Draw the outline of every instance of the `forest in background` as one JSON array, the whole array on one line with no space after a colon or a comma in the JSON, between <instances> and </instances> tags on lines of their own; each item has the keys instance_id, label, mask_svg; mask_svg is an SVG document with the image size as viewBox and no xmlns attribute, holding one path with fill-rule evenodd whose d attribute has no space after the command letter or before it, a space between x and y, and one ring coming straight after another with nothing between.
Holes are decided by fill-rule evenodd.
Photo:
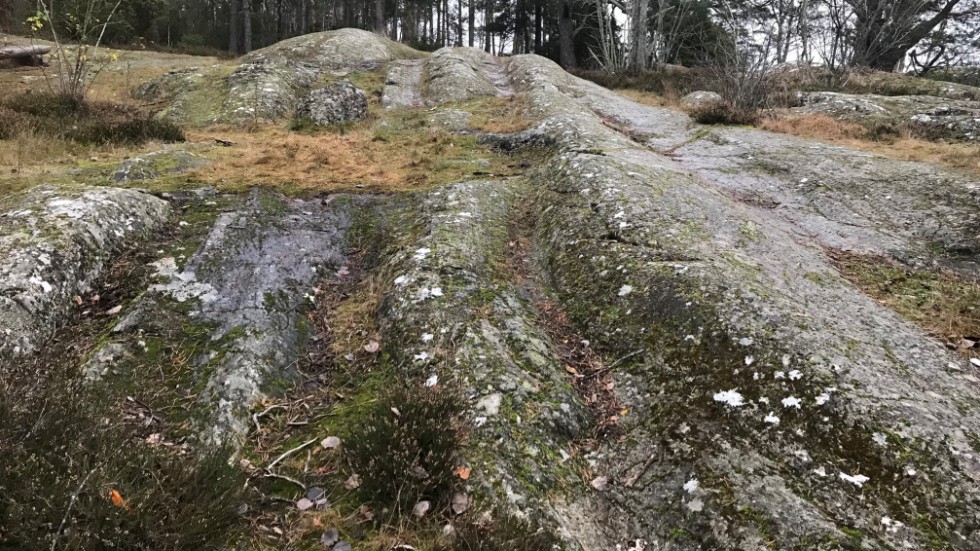
<instances>
[{"instance_id":1,"label":"forest in background","mask_svg":"<svg viewBox=\"0 0 980 551\"><path fill-rule=\"evenodd\" d=\"M736 50L768 63L805 62L832 67L869 67L882 70L914 70L924 74L932 69L973 63L980 37L980 0L304 0L50 0L56 29L69 41L85 21L103 21L113 12L103 42L110 45L174 50L192 53L245 53L297 35L345 27L368 29L426 51L445 46L474 46L496 54L535 53L547 56L567 68L601 69L614 72L641 70L671 64L690 66L707 64ZM0 31L30 35L29 19L39 12L39 0L6 0L0 4Z\"/></svg>"}]
</instances>

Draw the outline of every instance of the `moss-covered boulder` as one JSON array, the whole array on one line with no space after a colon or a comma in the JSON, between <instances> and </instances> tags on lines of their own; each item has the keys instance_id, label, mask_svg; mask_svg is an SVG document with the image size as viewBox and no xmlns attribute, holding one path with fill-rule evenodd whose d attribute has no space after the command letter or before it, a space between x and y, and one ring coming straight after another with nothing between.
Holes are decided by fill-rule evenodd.
<instances>
[{"instance_id":1,"label":"moss-covered boulder","mask_svg":"<svg viewBox=\"0 0 980 551\"><path fill-rule=\"evenodd\" d=\"M297 104L316 84L338 72L376 68L389 61L422 57L421 53L370 32L354 29L341 29L292 38L244 56L238 62L203 68L191 68L175 70L143 85L136 92L136 97L143 100L163 102L161 117L196 126L215 124L248 124L276 122L293 113Z\"/></svg>"}]
</instances>

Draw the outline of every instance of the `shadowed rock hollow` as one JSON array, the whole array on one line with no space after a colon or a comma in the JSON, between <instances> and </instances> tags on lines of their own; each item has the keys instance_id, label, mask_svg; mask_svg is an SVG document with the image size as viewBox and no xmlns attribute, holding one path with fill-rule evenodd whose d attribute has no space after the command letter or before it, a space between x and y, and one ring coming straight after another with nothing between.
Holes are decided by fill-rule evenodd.
<instances>
[{"instance_id":1,"label":"shadowed rock hollow","mask_svg":"<svg viewBox=\"0 0 980 551\"><path fill-rule=\"evenodd\" d=\"M0 273L9 281L0 294L0 362L35 351L53 335L77 288L94 278L123 239L153 250L153 232L174 205L201 210L184 247L155 261L158 277L127 309L90 365L103 378L152 353L148 326L171 317L188 316L217 347L192 358L202 373L197 402L206 412L205 439L248 432L248 408L275 384L295 376L292 366L311 341L303 308L324 286L344 281L352 231L380 252L369 269L380 300L371 314L385 351L381 364L418 386L433 378L462 387L473 427L463 453L473 470L464 491L538 519L569 549L610 550L645 541L646 549L980 549L980 389L975 366L860 290L839 273L824 251L836 249L883 256L921 268L942 266L975 279L980 248L980 186L963 174L750 129L700 127L680 113L639 105L564 72L554 63L533 54L499 59L473 49L442 49L428 57L362 31L344 30L292 39L242 58L240 65L176 71L141 87L140 95L165 102L161 115L191 124L281 121L325 78L365 69L387 71L382 103L391 110L429 108L438 116L473 98L519 96L534 127L519 134L481 136L502 150L532 150L535 162L521 178L480 178L402 195L289 199L270 192L163 197L112 188L30 191L0 217ZM599 401L619 410L613 431L592 431L609 414L568 367L567 343L557 337L541 304L550 304L602 365L591 375L610 393Z\"/></svg>"}]
</instances>

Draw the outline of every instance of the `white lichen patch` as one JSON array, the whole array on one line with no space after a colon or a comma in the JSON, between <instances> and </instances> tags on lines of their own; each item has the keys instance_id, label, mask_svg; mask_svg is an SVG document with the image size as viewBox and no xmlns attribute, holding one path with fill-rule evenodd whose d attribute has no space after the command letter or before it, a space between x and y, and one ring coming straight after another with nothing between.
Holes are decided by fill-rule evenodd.
<instances>
[{"instance_id":1,"label":"white lichen patch","mask_svg":"<svg viewBox=\"0 0 980 551\"><path fill-rule=\"evenodd\" d=\"M175 300L182 303L192 299L200 299L203 303L212 302L218 299L215 289L211 284L198 282L194 272L182 271L177 267L176 260L172 257L167 257L149 264L156 269L157 275L168 279L168 282L151 285L149 289L169 296Z\"/></svg>"},{"instance_id":2,"label":"white lichen patch","mask_svg":"<svg viewBox=\"0 0 980 551\"><path fill-rule=\"evenodd\" d=\"M499 413L502 402L502 395L498 393L494 393L483 398L477 402L476 409L481 409L485 412L487 416L493 416Z\"/></svg>"},{"instance_id":3,"label":"white lichen patch","mask_svg":"<svg viewBox=\"0 0 980 551\"><path fill-rule=\"evenodd\" d=\"M684 491L689 494L693 494L698 490L700 483L696 478L692 478L692 479L686 482L683 486Z\"/></svg>"},{"instance_id":4,"label":"white lichen patch","mask_svg":"<svg viewBox=\"0 0 980 551\"><path fill-rule=\"evenodd\" d=\"M790 408L801 409L801 403L802 403L800 399L796 397L790 396L791 397L783 398L781 402L784 408Z\"/></svg>"},{"instance_id":5,"label":"white lichen patch","mask_svg":"<svg viewBox=\"0 0 980 551\"><path fill-rule=\"evenodd\" d=\"M623 297L627 296L627 295L631 294L634 289L631 285L625 284L619 289L618 296Z\"/></svg>"},{"instance_id":6,"label":"white lichen patch","mask_svg":"<svg viewBox=\"0 0 980 551\"><path fill-rule=\"evenodd\" d=\"M780 417L776 416L774 412L771 412L764 418L764 422L771 425L778 426L780 422Z\"/></svg>"},{"instance_id":7,"label":"white lichen patch","mask_svg":"<svg viewBox=\"0 0 980 551\"><path fill-rule=\"evenodd\" d=\"M736 408L744 405L744 396L735 389L716 393L713 397L715 401L724 403L730 407Z\"/></svg>"},{"instance_id":8,"label":"white lichen patch","mask_svg":"<svg viewBox=\"0 0 980 551\"><path fill-rule=\"evenodd\" d=\"M844 481L848 482L860 488L866 483L870 480L869 477L859 474L855 475L849 475L844 472L839 473L839 478Z\"/></svg>"}]
</instances>

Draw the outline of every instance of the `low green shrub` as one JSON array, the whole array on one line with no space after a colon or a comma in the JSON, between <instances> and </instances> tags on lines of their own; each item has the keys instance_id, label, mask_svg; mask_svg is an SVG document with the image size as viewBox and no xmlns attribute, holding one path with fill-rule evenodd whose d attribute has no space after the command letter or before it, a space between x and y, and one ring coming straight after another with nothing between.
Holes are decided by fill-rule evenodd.
<instances>
[{"instance_id":1,"label":"low green shrub","mask_svg":"<svg viewBox=\"0 0 980 551\"><path fill-rule=\"evenodd\" d=\"M0 386L0 549L62 549L85 550L118 549L151 550L226 549L245 523L237 511L244 501L244 474L228 464L229 450L217 449L199 456L166 446L152 446L139 437L133 427L119 421L120 413L108 397L98 395L82 385L57 385L45 391Z\"/></svg>"},{"instance_id":2,"label":"low green shrub","mask_svg":"<svg viewBox=\"0 0 980 551\"><path fill-rule=\"evenodd\" d=\"M461 392L452 388L438 387L426 388L416 382L395 384L381 396L363 420L345 440L349 463L362 480L359 489L364 500L380 507L389 507L400 512L410 511L420 500L429 500L435 505L443 505L449 502L458 479L453 471L460 465L459 449L465 437L463 418L465 407Z\"/></svg>"},{"instance_id":3,"label":"low green shrub","mask_svg":"<svg viewBox=\"0 0 980 551\"><path fill-rule=\"evenodd\" d=\"M0 139L13 140L27 131L55 139L62 139L86 145L140 145L149 141L180 142L186 139L182 128L170 122L158 120L129 106L102 102L84 102L64 95L48 93L27 93L4 99L0 105Z\"/></svg>"}]
</instances>

